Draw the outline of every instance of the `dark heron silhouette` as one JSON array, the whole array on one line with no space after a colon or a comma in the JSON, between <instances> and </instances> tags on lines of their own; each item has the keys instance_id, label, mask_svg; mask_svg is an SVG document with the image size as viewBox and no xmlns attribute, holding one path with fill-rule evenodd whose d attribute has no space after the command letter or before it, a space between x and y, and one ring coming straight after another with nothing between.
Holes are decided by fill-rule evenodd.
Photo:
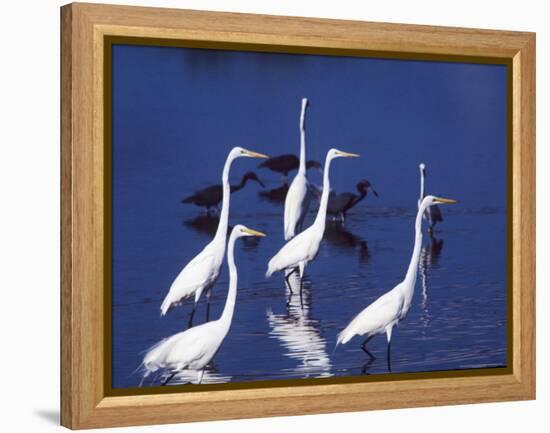
<instances>
[{"instance_id":1,"label":"dark heron silhouette","mask_svg":"<svg viewBox=\"0 0 550 433\"><path fill-rule=\"evenodd\" d=\"M288 172L299 169L299 159L296 155L292 154L285 154L270 158L263 162L257 167L262 168L267 168L274 172L281 173L285 178L288 177ZM321 165L318 161L312 160L306 161L306 169L315 168L321 169Z\"/></svg>"},{"instance_id":2,"label":"dark heron silhouette","mask_svg":"<svg viewBox=\"0 0 550 433\"><path fill-rule=\"evenodd\" d=\"M369 190L378 198L378 194L374 189L371 183L367 180L362 180L357 183L356 187L359 194L348 192L341 193L339 194L333 193L329 196L329 200L327 209L327 213L331 215L335 220L338 216L344 222L347 212L366 197Z\"/></svg>"},{"instance_id":3,"label":"dark heron silhouette","mask_svg":"<svg viewBox=\"0 0 550 433\"><path fill-rule=\"evenodd\" d=\"M191 204L201 207L205 207L208 214L212 207L216 208L222 200L223 196L223 191L221 183L207 187L196 192L192 195L182 199L182 203ZM250 179L260 184L263 189L265 186L261 180L257 176L253 171L248 171L242 178L239 184L234 185L230 185L230 189L231 193L237 192L243 188Z\"/></svg>"},{"instance_id":4,"label":"dark heron silhouette","mask_svg":"<svg viewBox=\"0 0 550 433\"><path fill-rule=\"evenodd\" d=\"M441 210L439 206L433 205L427 209L423 216L424 219L428 221L429 226L428 231L431 234L435 228L436 224L439 222L443 222L443 218ZM421 183L420 196L418 202L418 207L420 207L420 204L425 196L424 187L425 180L426 174L426 167L424 163L419 164Z\"/></svg>"},{"instance_id":5,"label":"dark heron silhouette","mask_svg":"<svg viewBox=\"0 0 550 433\"><path fill-rule=\"evenodd\" d=\"M263 190L259 191L259 195L264 199L273 203L284 203L289 187L288 183L284 183L284 184L278 187L274 188L270 190Z\"/></svg>"}]
</instances>

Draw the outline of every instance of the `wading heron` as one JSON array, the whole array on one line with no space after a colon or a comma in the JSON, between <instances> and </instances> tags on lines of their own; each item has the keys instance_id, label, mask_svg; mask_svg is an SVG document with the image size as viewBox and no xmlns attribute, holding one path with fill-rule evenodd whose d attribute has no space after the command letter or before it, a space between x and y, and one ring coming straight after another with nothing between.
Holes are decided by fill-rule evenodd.
<instances>
[{"instance_id":1,"label":"wading heron","mask_svg":"<svg viewBox=\"0 0 550 433\"><path fill-rule=\"evenodd\" d=\"M410 307L415 286L422 243L422 215L429 207L439 203L453 203L457 201L429 195L425 197L421 203L415 221L415 238L412 256L404 280L370 304L353 319L338 335L336 345L345 344L355 336L362 336L366 337L361 346L371 360L376 359L368 349L367 345L374 336L385 333L387 338L387 363L388 369L391 373L391 342L392 330L406 315Z\"/></svg>"},{"instance_id":2,"label":"wading heron","mask_svg":"<svg viewBox=\"0 0 550 433\"><path fill-rule=\"evenodd\" d=\"M166 371L167 375L163 380L162 385L166 385L177 373L183 370L189 370L198 372L197 382L201 383L205 368L215 355L223 342L230 328L235 307L237 287L237 270L234 259L234 248L235 242L239 237L252 236L262 237L266 234L248 228L242 225L236 225L230 234L227 250L227 260L229 271L229 287L225 305L222 313L219 319L204 323L176 334L161 341L148 350L143 360L144 380L149 374L159 371Z\"/></svg>"},{"instance_id":3,"label":"wading heron","mask_svg":"<svg viewBox=\"0 0 550 433\"><path fill-rule=\"evenodd\" d=\"M287 283L289 277L298 268L301 281L305 267L309 262L315 258L319 250L319 246L324 233L326 222L326 216L330 186L329 172L331 163L333 159L341 157L357 157L360 155L345 152L335 149L330 149L327 153L323 181L323 189L320 203L317 215L313 224L305 230L297 235L285 244L273 258L269 262L266 277L270 277L274 272L291 269L294 270L286 275Z\"/></svg>"},{"instance_id":4,"label":"wading heron","mask_svg":"<svg viewBox=\"0 0 550 433\"><path fill-rule=\"evenodd\" d=\"M216 208L223 199L223 185L217 184L218 185L213 185L197 191L191 195L181 200L182 203L189 204L193 204L200 207L205 207L208 214L211 208ZM250 171L244 174L239 184L230 185L230 191L232 194L239 191L244 188L248 181L256 181L262 188L266 187L263 183L253 171Z\"/></svg>"},{"instance_id":5,"label":"wading heron","mask_svg":"<svg viewBox=\"0 0 550 433\"><path fill-rule=\"evenodd\" d=\"M327 210L327 213L333 216L334 219L338 218L344 223L347 212L361 201L365 199L369 190L378 198L378 194L369 181L365 179L357 183L356 188L359 194L348 192L338 194L334 193L330 193Z\"/></svg>"},{"instance_id":6,"label":"wading heron","mask_svg":"<svg viewBox=\"0 0 550 433\"><path fill-rule=\"evenodd\" d=\"M191 326L195 309L203 291L206 291L209 299L211 286L212 287L219 275L225 252L228 225L230 198L229 174L232 163L236 158L243 157L266 158L268 156L235 146L229 153L223 169L222 176L223 193L222 208L215 236L209 244L182 269L172 284L161 306L161 316L165 315L172 306L179 304L189 297L194 296L194 304L190 319Z\"/></svg>"}]
</instances>

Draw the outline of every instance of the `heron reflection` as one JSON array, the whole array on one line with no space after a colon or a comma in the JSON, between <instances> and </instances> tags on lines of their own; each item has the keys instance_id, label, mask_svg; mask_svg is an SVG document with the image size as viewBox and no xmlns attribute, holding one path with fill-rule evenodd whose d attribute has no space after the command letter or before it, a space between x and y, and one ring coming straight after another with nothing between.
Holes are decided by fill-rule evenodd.
<instances>
[{"instance_id":1,"label":"heron reflection","mask_svg":"<svg viewBox=\"0 0 550 433\"><path fill-rule=\"evenodd\" d=\"M216 214L202 214L193 218L183 221L183 224L199 233L207 235L210 237L215 235L218 226L219 218ZM230 232L232 227L228 227L228 235Z\"/></svg>"},{"instance_id":2,"label":"heron reflection","mask_svg":"<svg viewBox=\"0 0 550 433\"><path fill-rule=\"evenodd\" d=\"M367 241L355 234L338 222L331 222L326 225L324 236L324 239L330 244L342 252L348 252L354 254L357 252L361 262L367 263L371 257L367 242Z\"/></svg>"},{"instance_id":3,"label":"heron reflection","mask_svg":"<svg viewBox=\"0 0 550 433\"><path fill-rule=\"evenodd\" d=\"M311 296L308 284L304 284L300 293L300 278L295 274L289 280L289 284L292 284L296 291L287 285L287 292L288 300L285 314L275 314L271 311L267 311L267 318L270 329L269 336L278 340L286 351L285 356L298 362L297 366L291 369L292 373L305 378L311 378L330 377L332 365L326 350L326 341L321 334L318 321L310 316L311 308Z\"/></svg>"}]
</instances>

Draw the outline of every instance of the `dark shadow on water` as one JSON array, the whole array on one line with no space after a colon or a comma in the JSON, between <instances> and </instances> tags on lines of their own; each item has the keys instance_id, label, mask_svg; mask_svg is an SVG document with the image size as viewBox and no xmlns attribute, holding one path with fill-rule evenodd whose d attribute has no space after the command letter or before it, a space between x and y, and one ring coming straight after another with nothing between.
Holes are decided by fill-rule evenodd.
<instances>
[{"instance_id":1,"label":"dark shadow on water","mask_svg":"<svg viewBox=\"0 0 550 433\"><path fill-rule=\"evenodd\" d=\"M216 233L219 221L219 216L214 214L203 214L183 221L183 225L190 228L195 231L199 233L207 235L213 237ZM228 226L228 236L232 230L232 226Z\"/></svg>"},{"instance_id":2,"label":"dark shadow on water","mask_svg":"<svg viewBox=\"0 0 550 433\"><path fill-rule=\"evenodd\" d=\"M217 215L203 214L190 219L184 220L183 225L192 229L199 233L214 236L216 232L218 225L219 219Z\"/></svg>"},{"instance_id":3,"label":"dark shadow on water","mask_svg":"<svg viewBox=\"0 0 550 433\"><path fill-rule=\"evenodd\" d=\"M367 242L364 239L344 227L343 223L328 221L325 229L324 238L331 245L344 252L353 254L357 253L362 263L367 263L371 257Z\"/></svg>"},{"instance_id":4,"label":"dark shadow on water","mask_svg":"<svg viewBox=\"0 0 550 433\"><path fill-rule=\"evenodd\" d=\"M59 425L60 423L60 415L59 410L49 409L39 409L34 412L37 416L41 418L47 422L54 425Z\"/></svg>"}]
</instances>

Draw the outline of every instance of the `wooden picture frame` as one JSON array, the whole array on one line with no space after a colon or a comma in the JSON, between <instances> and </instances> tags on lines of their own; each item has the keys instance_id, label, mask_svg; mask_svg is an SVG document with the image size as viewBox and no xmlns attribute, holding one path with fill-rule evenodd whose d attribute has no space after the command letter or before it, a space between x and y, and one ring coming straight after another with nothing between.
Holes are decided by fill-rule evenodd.
<instances>
[{"instance_id":1,"label":"wooden picture frame","mask_svg":"<svg viewBox=\"0 0 550 433\"><path fill-rule=\"evenodd\" d=\"M255 15L74 3L61 8L61 343L61 424L72 429L351 411L408 407L535 399L535 35L531 33ZM511 198L511 282L509 303L511 366L497 374L452 375L417 378L405 375L389 378L384 376L361 382L308 384L301 386L212 390L189 393L166 393L130 395L107 395L105 384L106 341L104 337L106 310L104 245L108 228L104 217L109 211L105 178L107 160L104 152L105 122L110 112L104 101L106 41L117 36L195 42L202 46L222 43L244 49L292 52L309 52L356 55L375 53L379 56L421 59L432 59L447 56L474 62L484 58L498 59L511 65L511 113L509 129L512 161L509 183Z\"/></svg>"}]
</instances>

